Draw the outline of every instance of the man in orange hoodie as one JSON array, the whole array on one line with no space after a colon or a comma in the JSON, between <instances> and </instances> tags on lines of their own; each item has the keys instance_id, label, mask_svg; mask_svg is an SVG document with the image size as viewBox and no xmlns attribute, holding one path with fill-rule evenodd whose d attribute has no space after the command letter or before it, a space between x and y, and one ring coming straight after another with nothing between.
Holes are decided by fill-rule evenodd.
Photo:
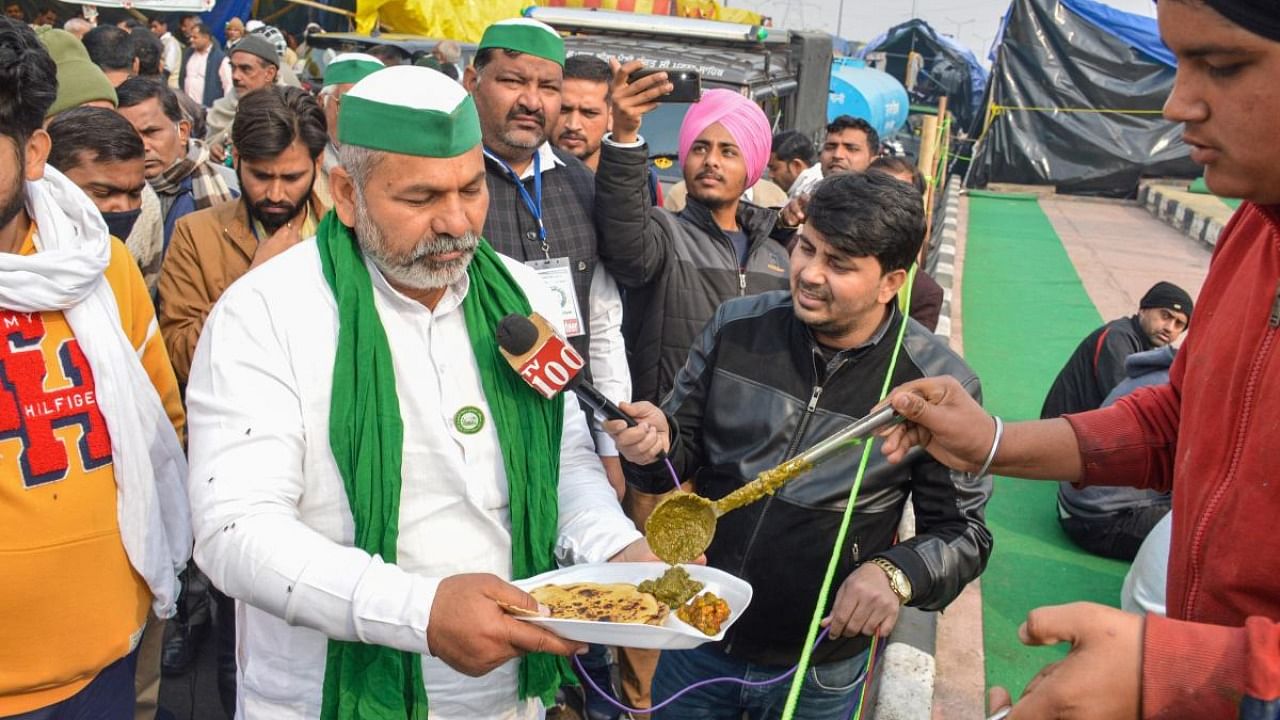
<instances>
[{"instance_id":1,"label":"man in orange hoodie","mask_svg":"<svg viewBox=\"0 0 1280 720\"><path fill-rule=\"evenodd\" d=\"M5 17L0 22L0 153L0 409L0 633L0 718L133 717L136 652L150 608L158 619L174 615L179 573L191 554L192 534L185 488L186 464L179 438L185 423L178 390L142 276L122 243L111 236L99 210L73 181L46 163L51 139L41 124L56 95L55 64L28 26Z\"/></svg>"}]
</instances>

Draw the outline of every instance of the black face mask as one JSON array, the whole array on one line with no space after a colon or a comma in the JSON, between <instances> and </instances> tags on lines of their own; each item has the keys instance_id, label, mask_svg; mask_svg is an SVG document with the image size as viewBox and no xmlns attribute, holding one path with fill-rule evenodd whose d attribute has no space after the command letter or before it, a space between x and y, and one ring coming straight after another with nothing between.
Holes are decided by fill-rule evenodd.
<instances>
[{"instance_id":1,"label":"black face mask","mask_svg":"<svg viewBox=\"0 0 1280 720\"><path fill-rule=\"evenodd\" d=\"M123 241L127 239L140 215L141 208L120 212L100 212L111 235Z\"/></svg>"}]
</instances>

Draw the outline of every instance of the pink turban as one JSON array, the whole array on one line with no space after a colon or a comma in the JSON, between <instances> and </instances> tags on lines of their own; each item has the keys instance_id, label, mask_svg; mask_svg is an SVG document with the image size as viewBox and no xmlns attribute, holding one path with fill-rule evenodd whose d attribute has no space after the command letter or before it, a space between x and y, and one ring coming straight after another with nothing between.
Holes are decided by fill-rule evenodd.
<instances>
[{"instance_id":1,"label":"pink turban","mask_svg":"<svg viewBox=\"0 0 1280 720\"><path fill-rule=\"evenodd\" d=\"M747 97L728 89L713 89L703 93L700 100L690 106L684 119L679 134L679 160L683 165L693 143L706 128L718 122L727 130L742 152L747 172L746 188L754 186L764 173L771 152L772 128L762 109Z\"/></svg>"}]
</instances>

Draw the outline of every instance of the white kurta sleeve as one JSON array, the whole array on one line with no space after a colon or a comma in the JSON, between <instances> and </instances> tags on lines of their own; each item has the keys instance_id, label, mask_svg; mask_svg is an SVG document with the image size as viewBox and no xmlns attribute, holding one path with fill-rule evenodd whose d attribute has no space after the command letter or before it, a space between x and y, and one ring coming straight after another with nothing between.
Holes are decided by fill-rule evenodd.
<instances>
[{"instance_id":1,"label":"white kurta sleeve","mask_svg":"<svg viewBox=\"0 0 1280 720\"><path fill-rule=\"evenodd\" d=\"M326 493L309 483L304 469L308 464L304 410L293 371L295 360L276 331L279 320L253 287L232 287L208 318L193 363L187 394L190 441L189 493L192 507L197 561L216 586L229 595L293 624L318 630L332 638L377 644L414 652L425 652L427 626L438 580L412 575L338 539L353 536L349 511L331 514L343 519L321 529L304 523L299 507L304 494Z\"/></svg>"},{"instance_id":2,"label":"white kurta sleeve","mask_svg":"<svg viewBox=\"0 0 1280 720\"><path fill-rule=\"evenodd\" d=\"M623 303L616 283L601 264L596 264L589 291L589 357L595 388L615 403L630 402L632 394L632 384L622 332ZM612 438L600 426L597 418L592 428L597 455L615 457L619 454Z\"/></svg>"},{"instance_id":3,"label":"white kurta sleeve","mask_svg":"<svg viewBox=\"0 0 1280 720\"><path fill-rule=\"evenodd\" d=\"M559 540L555 551L560 565L603 562L643 536L621 510L615 492L608 482L602 464L595 452L583 413L579 412L577 399L566 393L565 419L561 445L559 496Z\"/></svg>"}]
</instances>

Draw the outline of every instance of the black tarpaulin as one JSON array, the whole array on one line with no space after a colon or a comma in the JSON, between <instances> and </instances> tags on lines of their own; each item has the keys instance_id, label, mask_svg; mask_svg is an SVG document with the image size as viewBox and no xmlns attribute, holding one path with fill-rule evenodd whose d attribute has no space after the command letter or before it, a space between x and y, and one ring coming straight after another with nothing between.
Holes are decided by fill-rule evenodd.
<instances>
[{"instance_id":1,"label":"black tarpaulin","mask_svg":"<svg viewBox=\"0 0 1280 720\"><path fill-rule=\"evenodd\" d=\"M949 108L956 117L958 129L968 129L976 121L981 119L982 99L987 84L987 73L973 53L953 39L938 33L923 20L913 19L893 27L871 41L858 52L858 57L863 58L872 53L885 53L887 62L884 71L902 82L908 75L908 56L914 52L921 56L923 66L915 85L909 92L911 102L936 106L940 97L949 97Z\"/></svg>"},{"instance_id":2,"label":"black tarpaulin","mask_svg":"<svg viewBox=\"0 0 1280 720\"><path fill-rule=\"evenodd\" d=\"M966 185L981 188L992 182L1052 185L1061 193L1114 197L1133 197L1142 176L1194 177L1200 174L1181 138L1182 124L1166 121L1159 113L1172 87L1175 71L1164 54L1152 51L1152 44L1134 42L1134 19L1147 23L1154 38L1155 22L1106 8L1104 13L1087 0L1013 0L998 47L987 96L988 125L977 146ZM1125 22L1124 32L1106 26Z\"/></svg>"}]
</instances>

